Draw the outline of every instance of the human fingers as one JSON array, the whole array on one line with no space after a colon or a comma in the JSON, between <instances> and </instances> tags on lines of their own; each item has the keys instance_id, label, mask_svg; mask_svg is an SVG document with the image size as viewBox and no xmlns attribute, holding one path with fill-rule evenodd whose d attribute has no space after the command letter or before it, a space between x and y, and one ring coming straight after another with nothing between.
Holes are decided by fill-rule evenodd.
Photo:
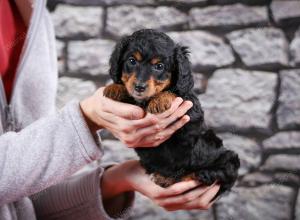
<instances>
[{"instance_id":1,"label":"human fingers","mask_svg":"<svg viewBox=\"0 0 300 220\"><path fill-rule=\"evenodd\" d=\"M130 146L128 147L154 147L158 146L165 141L170 138L172 134L182 127L188 122L190 118L186 115L187 116L184 116L178 121L171 126L166 129L161 131L162 127L158 124L154 124L156 125L145 127L147 128L138 129L136 133L134 135L133 133L133 138L137 141Z\"/></svg>"},{"instance_id":2,"label":"human fingers","mask_svg":"<svg viewBox=\"0 0 300 220\"><path fill-rule=\"evenodd\" d=\"M102 112L100 113L102 114L97 114L97 116L98 118L107 122L111 124L117 125L118 124L119 124L124 121L124 119L120 117L119 117L116 115L109 112L104 111Z\"/></svg>"},{"instance_id":3,"label":"human fingers","mask_svg":"<svg viewBox=\"0 0 300 220\"><path fill-rule=\"evenodd\" d=\"M193 104L191 101L184 101L178 108L175 112L168 117L166 118L161 120L161 126L164 128L168 127L170 125L186 114L189 109L192 108Z\"/></svg>"},{"instance_id":4,"label":"human fingers","mask_svg":"<svg viewBox=\"0 0 300 220\"><path fill-rule=\"evenodd\" d=\"M154 147L158 146L162 143L169 139L176 131L182 127L190 120L189 116L185 115L187 116L184 116L178 121L169 127L164 130L160 131L160 129L156 130L158 131L151 134L150 132L148 133L150 134L143 139L142 138L140 146L145 147Z\"/></svg>"},{"instance_id":5,"label":"human fingers","mask_svg":"<svg viewBox=\"0 0 300 220\"><path fill-rule=\"evenodd\" d=\"M147 184L147 187L142 187L142 189L140 185L138 191L140 192L157 203L161 199L166 197L175 196L199 186L200 183L192 180L183 182L177 183L167 188L163 188L159 186L149 179L147 179L149 180L142 185L146 186Z\"/></svg>"},{"instance_id":6,"label":"human fingers","mask_svg":"<svg viewBox=\"0 0 300 220\"><path fill-rule=\"evenodd\" d=\"M132 133L135 132L136 128L131 121L118 116L111 113L106 112L102 112L102 114L97 116L99 117L97 118L101 119L101 123L103 124L106 129L110 129L125 136L132 136Z\"/></svg>"},{"instance_id":7,"label":"human fingers","mask_svg":"<svg viewBox=\"0 0 300 220\"><path fill-rule=\"evenodd\" d=\"M181 97L176 97L173 101L170 108L164 112L160 114L157 115L159 119L163 119L170 116L171 115L176 111L181 104L182 104L183 100Z\"/></svg>"},{"instance_id":8,"label":"human fingers","mask_svg":"<svg viewBox=\"0 0 300 220\"><path fill-rule=\"evenodd\" d=\"M142 118L143 119L133 120L131 122L133 127L134 126L136 128L141 128L148 127L157 123L158 123L158 118L151 114L147 114L146 117ZM159 128L158 126L153 126L157 128L157 127Z\"/></svg>"},{"instance_id":9,"label":"human fingers","mask_svg":"<svg viewBox=\"0 0 300 220\"><path fill-rule=\"evenodd\" d=\"M212 187L213 186L200 186L186 193L178 195L173 197L169 197L160 199L156 202L159 206L166 207L176 206L183 205L186 203L187 203L196 199L202 195Z\"/></svg>"},{"instance_id":10,"label":"human fingers","mask_svg":"<svg viewBox=\"0 0 300 220\"><path fill-rule=\"evenodd\" d=\"M147 137L152 136L158 132L159 130L160 132L160 128L155 125L144 128L136 130L138 131L131 137L135 140L131 145L129 145L127 146L131 148L140 147L154 147L153 144L154 144L154 140L153 140L150 142L145 143L145 139L147 139ZM154 139L154 137L152 138Z\"/></svg>"},{"instance_id":11,"label":"human fingers","mask_svg":"<svg viewBox=\"0 0 300 220\"><path fill-rule=\"evenodd\" d=\"M98 115L99 118L101 118L106 128L112 128L117 131L124 132L124 134L130 134L132 137L137 138L139 137L136 131L137 131L139 127L148 127L158 122L156 118L154 115L150 115L144 118L137 120L128 120L108 112L105 112L105 111Z\"/></svg>"},{"instance_id":12,"label":"human fingers","mask_svg":"<svg viewBox=\"0 0 300 220\"><path fill-rule=\"evenodd\" d=\"M170 137L174 133L179 129L183 127L185 124L189 122L190 118L188 115L185 115L179 120L173 124L157 134L155 138L160 144Z\"/></svg>"},{"instance_id":13,"label":"human fingers","mask_svg":"<svg viewBox=\"0 0 300 220\"><path fill-rule=\"evenodd\" d=\"M98 89L96 93L96 94L100 100L103 112L104 111L109 112L123 118L134 120L135 119L139 119L143 118L145 113L143 109L135 105L128 104L126 103L118 102L104 96L103 95L104 86L103 88Z\"/></svg>"},{"instance_id":14,"label":"human fingers","mask_svg":"<svg viewBox=\"0 0 300 220\"><path fill-rule=\"evenodd\" d=\"M181 194L198 186L202 183L199 182L194 180L190 180L188 181L184 181L176 183L164 189L160 194L158 198L168 197L175 196Z\"/></svg>"},{"instance_id":15,"label":"human fingers","mask_svg":"<svg viewBox=\"0 0 300 220\"><path fill-rule=\"evenodd\" d=\"M191 210L195 209L199 210L208 210L214 203L214 201L211 202L211 201L215 196L218 192L220 188L220 185L215 185L208 190L198 198L197 198L192 201L188 202L184 204L177 205L165 206L164 208L169 211L182 210Z\"/></svg>"}]
</instances>

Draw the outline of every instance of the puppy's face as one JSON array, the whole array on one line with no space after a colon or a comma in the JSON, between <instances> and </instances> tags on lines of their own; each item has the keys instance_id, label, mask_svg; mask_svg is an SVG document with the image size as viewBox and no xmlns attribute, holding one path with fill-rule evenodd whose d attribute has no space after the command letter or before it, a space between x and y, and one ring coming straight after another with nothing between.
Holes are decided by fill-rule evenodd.
<instances>
[{"instance_id":1,"label":"puppy's face","mask_svg":"<svg viewBox=\"0 0 300 220\"><path fill-rule=\"evenodd\" d=\"M169 87L171 83L171 73L170 68L171 66L170 59L162 54L158 54L156 50L152 50L149 48L143 49L143 53L142 51L136 48L132 48L128 47L130 48L124 53L123 58L122 76L121 79L125 86L128 92L136 101L140 102L144 100L148 100L150 97L154 96Z\"/></svg>"},{"instance_id":2,"label":"puppy's face","mask_svg":"<svg viewBox=\"0 0 300 220\"><path fill-rule=\"evenodd\" d=\"M146 100L168 88L171 84L171 74L174 51L174 44L172 40L160 34L141 35L143 34L134 37L128 45L122 55L122 72L121 79L130 95L138 102Z\"/></svg>"}]
</instances>

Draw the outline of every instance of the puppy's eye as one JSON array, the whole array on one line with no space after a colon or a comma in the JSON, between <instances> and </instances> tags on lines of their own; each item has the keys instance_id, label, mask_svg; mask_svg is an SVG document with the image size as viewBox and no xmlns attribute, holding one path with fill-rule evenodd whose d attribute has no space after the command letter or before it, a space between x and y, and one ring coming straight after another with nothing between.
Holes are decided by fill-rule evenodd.
<instances>
[{"instance_id":1,"label":"puppy's eye","mask_svg":"<svg viewBox=\"0 0 300 220\"><path fill-rule=\"evenodd\" d=\"M160 71L164 69L164 64L163 63L159 63L155 65L155 69Z\"/></svg>"},{"instance_id":2,"label":"puppy's eye","mask_svg":"<svg viewBox=\"0 0 300 220\"><path fill-rule=\"evenodd\" d=\"M131 65L136 65L136 60L132 57L131 57L128 59Z\"/></svg>"}]
</instances>

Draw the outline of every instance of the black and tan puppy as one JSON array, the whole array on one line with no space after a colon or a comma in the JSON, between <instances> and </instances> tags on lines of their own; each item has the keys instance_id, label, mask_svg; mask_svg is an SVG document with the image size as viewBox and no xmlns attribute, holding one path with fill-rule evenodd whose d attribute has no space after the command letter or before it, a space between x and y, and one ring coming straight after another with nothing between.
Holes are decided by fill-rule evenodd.
<instances>
[{"instance_id":1,"label":"black and tan puppy","mask_svg":"<svg viewBox=\"0 0 300 220\"><path fill-rule=\"evenodd\" d=\"M169 109L173 100L178 96L193 102L193 107L188 113L190 120L187 124L172 135L172 137L157 147L151 148L137 148L136 151L140 159L141 164L145 168L147 173L152 174L156 183L164 187L187 178L192 178L209 185L217 180L221 185L219 194L229 190L233 185L237 177L237 171L240 165L239 158L235 152L225 149L222 144L222 140L217 137L212 130L207 129L204 122L204 115L199 102L192 90L194 84L191 72L191 66L188 57L188 52L187 48L174 43L172 39L165 34L154 30L145 29L133 33L132 35L122 38L117 44L110 58L110 74L114 82L114 84L108 86L104 91L105 96L118 101L135 104L140 106L148 112L155 114L161 113Z\"/></svg>"}]
</instances>

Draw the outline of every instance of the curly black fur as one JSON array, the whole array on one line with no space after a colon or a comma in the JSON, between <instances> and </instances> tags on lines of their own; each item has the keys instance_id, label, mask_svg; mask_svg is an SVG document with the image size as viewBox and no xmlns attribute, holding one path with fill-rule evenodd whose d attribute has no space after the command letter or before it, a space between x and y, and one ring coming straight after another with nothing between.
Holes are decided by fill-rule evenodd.
<instances>
[{"instance_id":1,"label":"curly black fur","mask_svg":"<svg viewBox=\"0 0 300 220\"><path fill-rule=\"evenodd\" d=\"M115 48L110 59L110 73L111 77L115 83L122 84L121 78L123 62L123 56L130 48L134 47L143 50L155 51L155 53L162 54L169 59L169 69L172 74L172 83L168 90L185 100L189 100L193 102L193 107L188 113L190 120L184 127L180 129L169 139L156 148L137 148L136 151L140 158L140 162L149 174L154 173L158 173L165 177L170 177L178 181L183 177L189 174L194 173L199 180L205 184L211 184L216 180L222 185L218 195L230 189L236 181L240 164L239 159L237 154L223 147L222 140L216 136L214 132L205 126L204 117L204 113L198 99L192 90L194 84L188 54L188 48L174 43L172 39L165 34L154 30L145 29L136 32L129 36L122 38Z\"/></svg>"}]
</instances>

